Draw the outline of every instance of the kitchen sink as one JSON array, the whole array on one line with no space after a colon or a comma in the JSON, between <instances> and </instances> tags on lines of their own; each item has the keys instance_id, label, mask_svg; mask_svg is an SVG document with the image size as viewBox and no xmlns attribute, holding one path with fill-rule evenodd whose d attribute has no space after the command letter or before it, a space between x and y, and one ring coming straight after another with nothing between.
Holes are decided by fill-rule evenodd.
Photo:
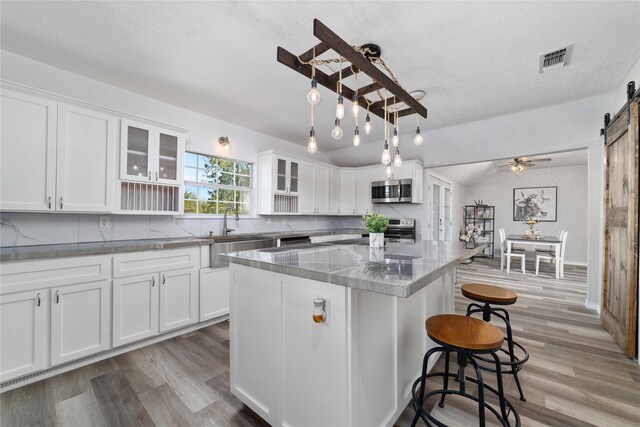
<instances>
[{"instance_id":1,"label":"kitchen sink","mask_svg":"<svg viewBox=\"0 0 640 427\"><path fill-rule=\"evenodd\" d=\"M228 263L219 259L219 254L229 252L233 252L257 249L276 247L277 243L276 239L247 235L242 236L213 236L214 242L210 247L211 266L215 268L226 267Z\"/></svg>"}]
</instances>

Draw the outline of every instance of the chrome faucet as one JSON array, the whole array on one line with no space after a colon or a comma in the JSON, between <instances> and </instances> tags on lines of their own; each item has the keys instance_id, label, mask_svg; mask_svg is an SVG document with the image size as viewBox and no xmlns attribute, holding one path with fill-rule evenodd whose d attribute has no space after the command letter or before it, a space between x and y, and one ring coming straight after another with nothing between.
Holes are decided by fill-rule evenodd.
<instances>
[{"instance_id":1,"label":"chrome faucet","mask_svg":"<svg viewBox=\"0 0 640 427\"><path fill-rule=\"evenodd\" d=\"M235 220L239 222L239 217L237 205L235 208L230 206L226 208L224 212L223 223L222 235L225 236L229 234L227 233L234 231L234 229L228 229L227 226L227 214L230 210L235 212Z\"/></svg>"}]
</instances>

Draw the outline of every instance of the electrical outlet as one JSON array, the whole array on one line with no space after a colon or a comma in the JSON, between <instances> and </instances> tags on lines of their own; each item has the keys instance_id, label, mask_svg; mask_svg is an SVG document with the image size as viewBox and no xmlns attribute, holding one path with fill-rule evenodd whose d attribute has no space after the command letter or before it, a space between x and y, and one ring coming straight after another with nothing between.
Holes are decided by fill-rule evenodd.
<instances>
[{"instance_id":1,"label":"electrical outlet","mask_svg":"<svg viewBox=\"0 0 640 427\"><path fill-rule=\"evenodd\" d=\"M112 226L111 217L109 216L100 216L99 219L99 228L102 229L110 229Z\"/></svg>"}]
</instances>

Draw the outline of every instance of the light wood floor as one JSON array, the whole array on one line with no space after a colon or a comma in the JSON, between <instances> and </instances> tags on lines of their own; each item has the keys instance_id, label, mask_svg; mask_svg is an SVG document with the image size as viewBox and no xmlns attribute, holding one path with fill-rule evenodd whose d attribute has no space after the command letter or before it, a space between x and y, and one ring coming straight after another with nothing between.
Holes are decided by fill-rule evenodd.
<instances>
[{"instance_id":1,"label":"light wood floor","mask_svg":"<svg viewBox=\"0 0 640 427\"><path fill-rule=\"evenodd\" d=\"M83 426L264 426L264 422L229 393L229 346L228 323L225 322L82 368L0 395L0 423L2 427L36 425ZM512 378L505 379L509 398L517 406L525 426L620 426L640 424L640 366L625 357L599 323L598 316L584 308L586 285L586 269L567 266L565 279L556 281L550 273L537 277L531 273L501 273L495 261L479 260L458 270L458 281L492 283L512 289L519 294L519 301L509 309L516 338L532 355L520 375L528 402L519 402ZM447 398L445 409L436 409L444 421L451 425L471 426L476 424L474 406L464 401ZM409 406L396 424L401 427L409 425L414 412ZM457 292L456 309L463 313L468 302ZM442 369L441 360L435 369Z\"/></svg>"}]
</instances>

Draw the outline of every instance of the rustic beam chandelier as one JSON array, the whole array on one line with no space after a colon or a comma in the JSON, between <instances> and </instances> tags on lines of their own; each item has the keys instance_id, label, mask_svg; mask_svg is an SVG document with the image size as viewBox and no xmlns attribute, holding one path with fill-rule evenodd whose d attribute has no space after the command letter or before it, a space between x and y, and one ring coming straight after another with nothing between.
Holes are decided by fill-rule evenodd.
<instances>
[{"instance_id":1,"label":"rustic beam chandelier","mask_svg":"<svg viewBox=\"0 0 640 427\"><path fill-rule=\"evenodd\" d=\"M362 110L366 109L364 132L368 136L372 129L370 113L384 119L384 143L381 161L387 168L387 174L391 176L391 164L398 168L402 163L399 147L399 118L416 114L416 129L413 141L416 145L422 144L423 138L420 132L419 117L427 118L427 109L413 96L402 87L393 73L380 57L380 48L372 43L354 47L346 42L317 19L314 19L313 33L321 42L297 57L282 47L278 47L276 60L310 79L311 87L307 95L307 100L311 106L311 127L307 150L312 153L317 152L317 143L314 125L315 107L321 100L318 83L336 93L335 125L331 132L331 136L338 141L344 134L342 122L345 116L344 98L352 100L352 110L355 121L355 127L353 135L353 146L358 147L360 143L359 117ZM363 87L358 87L358 79L361 72L372 81ZM344 85L343 80L353 75L355 84L354 89ZM335 51L339 57L317 58L330 50ZM323 66L332 70L329 75L316 67ZM333 70L330 64L338 64L338 71ZM389 143L391 143L394 156L392 161ZM393 125L393 130L389 130L389 125Z\"/></svg>"}]
</instances>

